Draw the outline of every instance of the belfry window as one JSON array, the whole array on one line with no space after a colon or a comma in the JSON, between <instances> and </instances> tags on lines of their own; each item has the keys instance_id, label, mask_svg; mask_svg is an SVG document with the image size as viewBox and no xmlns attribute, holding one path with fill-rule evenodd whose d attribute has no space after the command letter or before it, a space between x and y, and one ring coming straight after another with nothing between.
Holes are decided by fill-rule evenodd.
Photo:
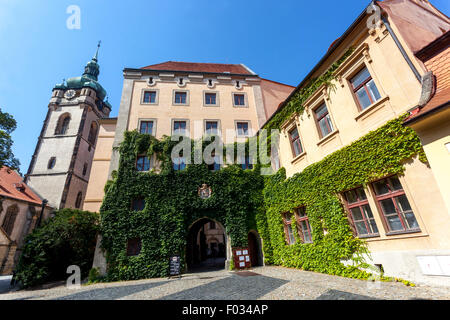
<instances>
[{"instance_id":1,"label":"belfry window","mask_svg":"<svg viewBox=\"0 0 450 320\"><path fill-rule=\"evenodd\" d=\"M96 122L92 122L89 133L88 140L92 145L94 145L96 140L97 134L97 130L98 126L97 126Z\"/></svg>"},{"instance_id":2,"label":"belfry window","mask_svg":"<svg viewBox=\"0 0 450 320\"><path fill-rule=\"evenodd\" d=\"M82 197L82 192L80 191L77 195L75 203L75 208L78 209L81 207Z\"/></svg>"},{"instance_id":3,"label":"belfry window","mask_svg":"<svg viewBox=\"0 0 450 320\"><path fill-rule=\"evenodd\" d=\"M55 134L63 135L66 134L68 129L69 125L71 119L69 114L63 114L59 119L55 132Z\"/></svg>"}]
</instances>

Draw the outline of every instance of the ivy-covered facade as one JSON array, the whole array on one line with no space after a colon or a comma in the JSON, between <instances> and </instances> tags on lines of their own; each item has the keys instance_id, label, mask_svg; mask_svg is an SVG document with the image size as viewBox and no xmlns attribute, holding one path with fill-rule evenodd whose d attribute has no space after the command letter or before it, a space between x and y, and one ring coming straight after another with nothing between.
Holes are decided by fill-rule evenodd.
<instances>
[{"instance_id":1,"label":"ivy-covered facade","mask_svg":"<svg viewBox=\"0 0 450 320\"><path fill-rule=\"evenodd\" d=\"M404 125L408 110L417 105L419 97L427 95L422 76L427 72L406 61L415 57L409 46L400 50L397 35L388 27L396 22L389 15L390 0L378 4L389 19L367 32L368 15L364 12L329 50L322 60L278 108L262 123L262 116L257 111L259 129L280 130L280 142L277 155L272 154L273 175L260 174L268 165L226 165L215 171L205 163L181 165L170 156L175 144L168 135L134 130L136 126L119 124L124 118L154 126L170 120L173 127L163 127L173 132L176 125L189 133L189 121L193 122L197 113L187 120L159 118L156 112L142 119L130 111L120 113L115 136L115 156L111 156L112 170L100 211L102 236L101 246L105 252L108 280L122 280L169 276L169 257L179 254L183 271L190 271L192 231L197 222L213 221L223 227L225 233L227 268L235 269L233 249L245 249L251 247L249 233L257 235L264 263L367 280L377 274L427 282L432 280L423 268L422 261L450 255L450 239L445 230L450 224L444 202L416 132ZM223 117L209 129L228 125L240 133L247 132L250 122ZM238 98L227 112L234 115L239 104L256 103L241 91L225 95ZM185 92L185 99L194 101L195 90L174 88L173 92ZM214 107L222 108L225 98L219 103L210 91L208 99L214 99ZM158 164L153 170L146 165L145 157ZM199 193L203 187L210 192L205 198ZM241 90L239 80L232 80L236 90ZM204 108L204 125L211 121ZM131 90L132 86L124 82L124 91ZM238 143L227 147L238 150ZM446 281L441 274L435 281ZM208 88L215 83L206 81ZM247 140L245 150L251 149ZM268 141L277 141L273 135ZM400 5L409 6L408 0Z\"/></svg>"}]
</instances>

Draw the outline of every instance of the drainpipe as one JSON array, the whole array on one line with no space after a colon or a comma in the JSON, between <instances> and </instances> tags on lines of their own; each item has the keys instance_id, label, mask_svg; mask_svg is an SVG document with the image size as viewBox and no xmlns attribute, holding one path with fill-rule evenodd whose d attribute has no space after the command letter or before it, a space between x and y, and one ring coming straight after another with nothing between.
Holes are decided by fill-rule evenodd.
<instances>
[{"instance_id":1,"label":"drainpipe","mask_svg":"<svg viewBox=\"0 0 450 320\"><path fill-rule=\"evenodd\" d=\"M404 58L413 72L417 80L421 83L422 83L422 78L420 74L416 68L407 54L399 40L392 29L387 19L384 15L381 15L381 18L386 27L386 28L396 44Z\"/></svg>"},{"instance_id":2,"label":"drainpipe","mask_svg":"<svg viewBox=\"0 0 450 320\"><path fill-rule=\"evenodd\" d=\"M37 221L35 228L38 228L40 226L41 222L44 212L45 207L48 202L48 200L44 199L42 202L41 210L40 215Z\"/></svg>"}]
</instances>

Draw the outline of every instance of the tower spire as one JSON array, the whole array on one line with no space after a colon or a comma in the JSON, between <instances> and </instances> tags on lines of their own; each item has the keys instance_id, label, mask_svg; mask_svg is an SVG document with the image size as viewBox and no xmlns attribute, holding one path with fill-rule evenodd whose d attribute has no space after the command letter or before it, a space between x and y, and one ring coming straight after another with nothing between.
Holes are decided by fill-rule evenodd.
<instances>
[{"instance_id":1,"label":"tower spire","mask_svg":"<svg viewBox=\"0 0 450 320\"><path fill-rule=\"evenodd\" d=\"M98 55L99 49L101 45L101 39L98 43L96 52L94 58L93 56L93 60L98 61Z\"/></svg>"}]
</instances>

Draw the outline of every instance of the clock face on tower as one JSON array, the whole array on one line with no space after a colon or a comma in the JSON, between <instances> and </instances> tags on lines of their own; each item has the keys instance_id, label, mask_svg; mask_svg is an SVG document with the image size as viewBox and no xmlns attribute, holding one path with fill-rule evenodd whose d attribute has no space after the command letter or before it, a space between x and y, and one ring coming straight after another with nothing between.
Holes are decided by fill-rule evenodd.
<instances>
[{"instance_id":1,"label":"clock face on tower","mask_svg":"<svg viewBox=\"0 0 450 320\"><path fill-rule=\"evenodd\" d=\"M76 91L71 89L71 90L66 91L64 95L66 97L64 98L71 99L76 95Z\"/></svg>"}]
</instances>

